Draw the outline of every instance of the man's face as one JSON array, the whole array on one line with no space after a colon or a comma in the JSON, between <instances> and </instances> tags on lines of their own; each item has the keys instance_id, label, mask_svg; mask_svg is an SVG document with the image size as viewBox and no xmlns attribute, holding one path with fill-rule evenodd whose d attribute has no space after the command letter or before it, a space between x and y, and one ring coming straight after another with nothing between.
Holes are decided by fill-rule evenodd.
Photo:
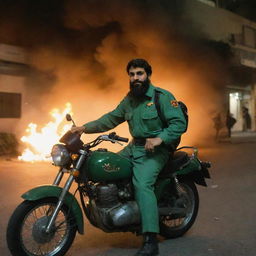
<instances>
[{"instance_id":1,"label":"man's face","mask_svg":"<svg viewBox=\"0 0 256 256\"><path fill-rule=\"evenodd\" d=\"M136 67L138 68L131 67L129 70L129 74L130 82L134 84L142 84L148 77L146 71L145 72L144 68Z\"/></svg>"},{"instance_id":2,"label":"man's face","mask_svg":"<svg viewBox=\"0 0 256 256\"><path fill-rule=\"evenodd\" d=\"M150 76L148 76L144 68L136 67L137 68L131 67L129 70L130 87L130 93L135 97L140 97L144 96L147 91L149 86L150 80L149 81Z\"/></svg>"}]
</instances>

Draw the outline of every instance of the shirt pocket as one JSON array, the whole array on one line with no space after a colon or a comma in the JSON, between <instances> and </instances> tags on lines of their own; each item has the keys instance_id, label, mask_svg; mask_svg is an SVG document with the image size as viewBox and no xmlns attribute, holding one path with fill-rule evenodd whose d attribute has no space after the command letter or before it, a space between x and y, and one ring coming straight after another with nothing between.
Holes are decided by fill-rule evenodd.
<instances>
[{"instance_id":1,"label":"shirt pocket","mask_svg":"<svg viewBox=\"0 0 256 256\"><path fill-rule=\"evenodd\" d=\"M142 113L141 118L142 116L142 121L146 131L150 132L154 132L162 130L161 123L160 119L159 118L157 110L149 110L151 111L146 111Z\"/></svg>"}]
</instances>

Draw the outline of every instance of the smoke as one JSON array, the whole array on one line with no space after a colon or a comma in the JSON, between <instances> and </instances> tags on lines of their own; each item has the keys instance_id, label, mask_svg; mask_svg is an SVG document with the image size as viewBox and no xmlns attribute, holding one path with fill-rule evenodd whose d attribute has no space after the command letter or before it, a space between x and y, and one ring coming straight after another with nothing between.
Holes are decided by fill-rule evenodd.
<instances>
[{"instance_id":1,"label":"smoke","mask_svg":"<svg viewBox=\"0 0 256 256\"><path fill-rule=\"evenodd\" d=\"M207 140L213 133L212 115L222 110L224 102L224 85L226 81L226 63L212 50L201 42L200 34L194 25L185 24L180 15L182 11L181 1L154 1L147 0L139 1L129 0L125 1L113 0L109 1L97 0L36 1L37 5L31 0L23 0L18 3L6 6L2 16L0 32L9 31L0 40L25 46L30 54L30 61L33 73L28 79L28 87L32 89L28 105L41 112L48 113L52 107L62 107L68 101L72 103L76 119L81 124L96 118L113 109L126 94L129 87L127 75L125 70L127 63L130 59L139 57L147 59L153 68L152 81L154 85L164 88L172 92L178 100L185 102L189 110L189 129L184 138L185 143L197 144ZM124 136L128 135L127 127L123 125L120 129L120 135ZM41 122L46 116L40 114ZM30 116L27 108L27 121ZM15 15L9 16L14 11Z\"/></svg>"}]
</instances>

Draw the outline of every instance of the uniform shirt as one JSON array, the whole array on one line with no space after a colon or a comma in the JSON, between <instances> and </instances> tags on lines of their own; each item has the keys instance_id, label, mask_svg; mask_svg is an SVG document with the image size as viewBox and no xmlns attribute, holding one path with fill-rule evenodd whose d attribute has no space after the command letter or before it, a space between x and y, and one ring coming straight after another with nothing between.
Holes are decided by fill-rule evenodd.
<instances>
[{"instance_id":1,"label":"uniform shirt","mask_svg":"<svg viewBox=\"0 0 256 256\"><path fill-rule=\"evenodd\" d=\"M94 121L84 124L85 128L85 133L98 133L107 131L126 121L128 122L130 132L133 137L138 138L143 138L160 137L165 144L168 145L174 143L186 129L186 121L182 111L174 97L171 93L163 89L153 86L151 83L144 98L136 99L128 94L113 111L106 114ZM159 98L159 102L162 116L166 124L163 124L158 114L154 101L155 90L159 90L161 94Z\"/></svg>"}]
</instances>

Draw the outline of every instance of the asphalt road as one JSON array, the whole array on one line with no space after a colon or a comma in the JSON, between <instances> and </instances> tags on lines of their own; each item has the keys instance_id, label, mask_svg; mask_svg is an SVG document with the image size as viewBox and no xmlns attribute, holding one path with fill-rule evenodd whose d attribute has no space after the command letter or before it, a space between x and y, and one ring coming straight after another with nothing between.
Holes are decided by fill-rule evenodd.
<instances>
[{"instance_id":1,"label":"asphalt road","mask_svg":"<svg viewBox=\"0 0 256 256\"><path fill-rule=\"evenodd\" d=\"M193 227L186 235L181 238L170 240L164 240L160 237L160 256L256 256L256 223L255 219L256 213L256 209L255 205L256 199L256 159L255 155L256 143L243 143L239 144L221 143L218 145L201 149L200 159L204 160L208 160L212 162L212 166L211 171L212 179L208 181L208 188L198 187L200 195L200 205L198 217ZM0 172L1 176L0 183L1 204L0 205L0 256L10 256L5 239L6 226L11 213L22 200L20 196L22 193L35 186L42 184L52 183L58 169L47 163L22 163L15 160L9 161L2 159L0 162ZM74 243L72 247L66 255L69 256L112 256L123 255L130 256L134 255L141 242L141 238L129 233L118 233L108 234L91 226L86 219L85 226L85 236L77 235Z\"/></svg>"}]
</instances>

